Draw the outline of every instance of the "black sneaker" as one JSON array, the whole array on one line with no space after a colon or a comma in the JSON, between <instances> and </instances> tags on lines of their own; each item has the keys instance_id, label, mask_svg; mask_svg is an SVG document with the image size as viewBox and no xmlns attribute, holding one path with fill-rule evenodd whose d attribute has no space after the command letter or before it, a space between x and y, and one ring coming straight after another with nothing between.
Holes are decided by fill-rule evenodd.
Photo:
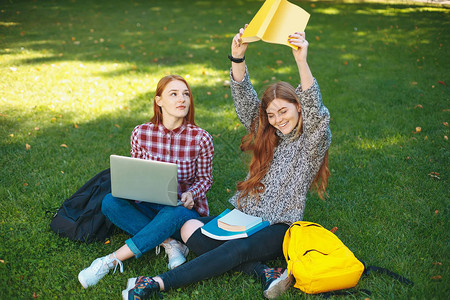
<instances>
[{"instance_id":1,"label":"black sneaker","mask_svg":"<svg viewBox=\"0 0 450 300\"><path fill-rule=\"evenodd\" d=\"M127 283L127 288L121 292L124 300L143 300L157 298L162 298L162 295L159 293L160 289L159 283L155 281L150 277L141 276L137 278L130 278ZM134 286L133 284L134 281Z\"/></svg>"},{"instance_id":2,"label":"black sneaker","mask_svg":"<svg viewBox=\"0 0 450 300\"><path fill-rule=\"evenodd\" d=\"M291 285L293 278L293 276L289 274L287 269L281 268L269 268L265 270L266 281L263 293L264 297L269 299L273 299L279 296L287 290Z\"/></svg>"}]
</instances>

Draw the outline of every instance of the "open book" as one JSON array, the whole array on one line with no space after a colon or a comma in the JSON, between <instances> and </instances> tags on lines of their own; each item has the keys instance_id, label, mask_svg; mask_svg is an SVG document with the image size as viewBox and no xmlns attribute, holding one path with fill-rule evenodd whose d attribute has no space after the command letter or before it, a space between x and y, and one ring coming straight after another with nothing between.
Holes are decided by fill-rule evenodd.
<instances>
[{"instance_id":1,"label":"open book","mask_svg":"<svg viewBox=\"0 0 450 300\"><path fill-rule=\"evenodd\" d=\"M230 240L234 239L245 238L253 234L266 227L270 224L268 221L263 221L245 231L228 231L223 229L218 226L218 220L231 211L227 209L215 218L206 224L201 227L201 232L205 235L213 239L220 240Z\"/></svg>"},{"instance_id":2,"label":"open book","mask_svg":"<svg viewBox=\"0 0 450 300\"><path fill-rule=\"evenodd\" d=\"M297 47L289 44L288 39L289 35L298 32L304 31L309 20L310 14L298 6L291 3L286 0L266 0L265 2L253 18L248 26L245 30L242 36L242 42L247 43L262 40L266 42L286 45L296 49Z\"/></svg>"}]
</instances>

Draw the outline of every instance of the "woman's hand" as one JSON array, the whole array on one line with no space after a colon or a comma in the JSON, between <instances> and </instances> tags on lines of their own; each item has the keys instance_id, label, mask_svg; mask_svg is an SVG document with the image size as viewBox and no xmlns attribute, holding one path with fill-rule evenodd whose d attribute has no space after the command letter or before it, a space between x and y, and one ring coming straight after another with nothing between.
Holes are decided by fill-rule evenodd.
<instances>
[{"instance_id":1,"label":"woman's hand","mask_svg":"<svg viewBox=\"0 0 450 300\"><path fill-rule=\"evenodd\" d=\"M295 33L290 35L288 40L291 45L296 46L299 48L297 49L293 49L293 54L295 59L297 63L302 62L306 62L307 58L307 51L309 44L307 40L305 38L305 32L297 32Z\"/></svg>"},{"instance_id":2,"label":"woman's hand","mask_svg":"<svg viewBox=\"0 0 450 300\"><path fill-rule=\"evenodd\" d=\"M235 58L243 58L247 49L248 45L248 43L242 43L242 39L241 38L243 34L245 29L247 28L248 24L247 24L243 27L245 28L240 28L239 33L237 33L234 37L232 41L231 48L231 55Z\"/></svg>"},{"instance_id":3,"label":"woman's hand","mask_svg":"<svg viewBox=\"0 0 450 300\"><path fill-rule=\"evenodd\" d=\"M191 192L186 192L181 195L181 202L183 202L183 206L189 209L192 209L194 205L194 202L193 197Z\"/></svg>"}]
</instances>

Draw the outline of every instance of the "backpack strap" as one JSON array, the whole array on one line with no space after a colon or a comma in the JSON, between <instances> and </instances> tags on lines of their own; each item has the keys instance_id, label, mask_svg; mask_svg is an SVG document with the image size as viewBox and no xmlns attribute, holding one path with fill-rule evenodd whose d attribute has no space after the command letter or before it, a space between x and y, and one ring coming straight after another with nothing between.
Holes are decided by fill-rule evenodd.
<instances>
[{"instance_id":1,"label":"backpack strap","mask_svg":"<svg viewBox=\"0 0 450 300\"><path fill-rule=\"evenodd\" d=\"M381 274L387 275L395 279L404 284L410 285L413 286L414 284L412 281L400 275L385 268L380 267L376 266L369 266L367 267L366 267L363 273L363 274L367 275L372 271L374 271Z\"/></svg>"},{"instance_id":2,"label":"backpack strap","mask_svg":"<svg viewBox=\"0 0 450 300\"><path fill-rule=\"evenodd\" d=\"M361 293L362 293L368 296L371 296L372 293L369 290L365 289L352 289L354 288L346 290L341 290L328 292L317 294L317 295L322 297L326 299L332 296L338 296L355 295Z\"/></svg>"}]
</instances>

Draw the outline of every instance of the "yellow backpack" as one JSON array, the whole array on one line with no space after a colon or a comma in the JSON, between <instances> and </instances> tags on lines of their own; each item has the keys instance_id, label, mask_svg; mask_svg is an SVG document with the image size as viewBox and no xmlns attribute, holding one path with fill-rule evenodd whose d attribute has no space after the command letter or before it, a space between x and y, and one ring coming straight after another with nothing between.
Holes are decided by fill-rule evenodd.
<instances>
[{"instance_id":1,"label":"yellow backpack","mask_svg":"<svg viewBox=\"0 0 450 300\"><path fill-rule=\"evenodd\" d=\"M310 222L300 221L292 224L285 234L283 245L283 252L287 262L289 273L293 275L296 281L294 286L304 292L310 294L324 293L326 292L351 288L357 284L365 268L363 263L355 257L353 253L349 250L335 234L318 224Z\"/></svg>"}]
</instances>

